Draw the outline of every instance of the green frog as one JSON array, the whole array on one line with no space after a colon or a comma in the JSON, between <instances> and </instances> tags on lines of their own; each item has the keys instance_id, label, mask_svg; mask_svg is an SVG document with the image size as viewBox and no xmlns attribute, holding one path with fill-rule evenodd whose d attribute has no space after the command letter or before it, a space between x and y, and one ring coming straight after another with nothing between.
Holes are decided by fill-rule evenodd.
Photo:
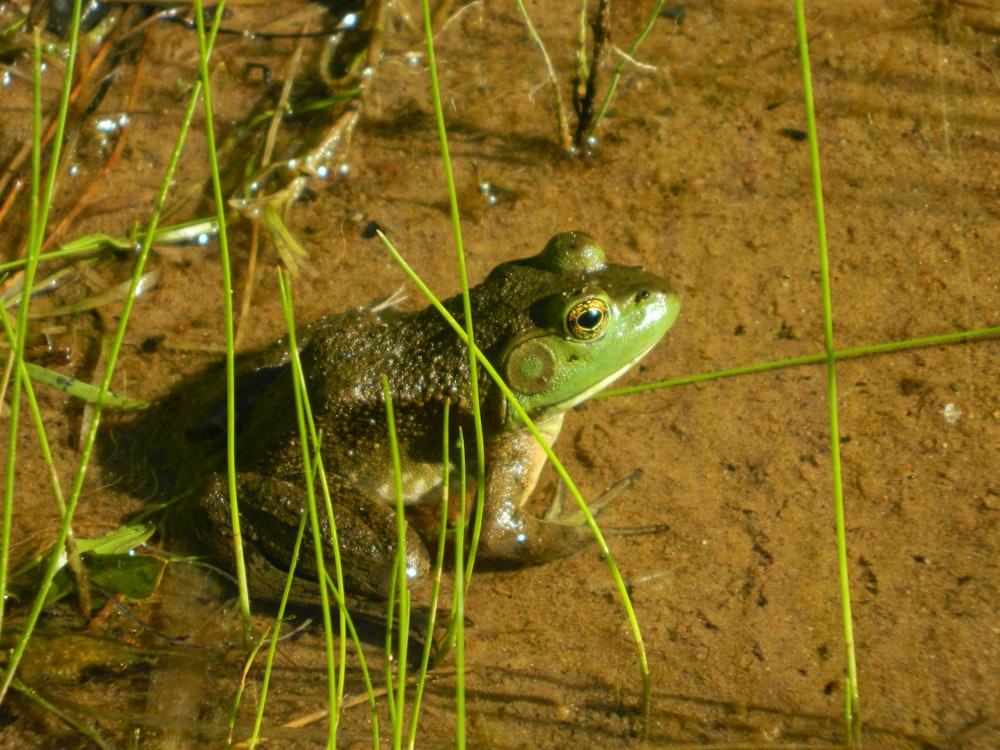
<instances>
[{"instance_id":1,"label":"green frog","mask_svg":"<svg viewBox=\"0 0 1000 750\"><path fill-rule=\"evenodd\" d=\"M381 379L387 378L395 414L405 504L440 501L443 479L443 406L451 404L447 439L454 445L462 428L467 452L474 453L474 419L467 348L434 307L415 312L363 309L322 318L297 329L297 345L329 483L347 588L354 595L374 600L387 596L396 544L394 477ZM566 412L617 380L655 346L677 318L680 300L667 281L641 268L610 264L595 240L580 231L555 235L538 255L500 264L470 294L476 344L501 375L549 444L557 440ZM281 339L267 350L238 359L236 389L236 449L238 498L252 594L269 600L280 596L305 500L301 449L287 339ZM478 367L480 406L485 439L485 496L479 558L503 565L544 562L573 552L589 539L589 532L579 519L555 514L540 519L524 511L546 461L546 453L484 370ZM205 393L184 388L182 434L195 459L188 460L197 504L208 518L199 536L221 559L232 560L230 513L225 465L225 392L217 377ZM296 570L293 600L314 602L318 573L308 531ZM428 568L426 548L411 529L406 546L408 576L417 580ZM443 304L464 326L463 301L458 295ZM457 487L456 450L452 450L447 474ZM324 535L329 540L329 520L321 513ZM477 467L476 455L468 455L467 466ZM324 559L332 561L332 545Z\"/></svg>"}]
</instances>

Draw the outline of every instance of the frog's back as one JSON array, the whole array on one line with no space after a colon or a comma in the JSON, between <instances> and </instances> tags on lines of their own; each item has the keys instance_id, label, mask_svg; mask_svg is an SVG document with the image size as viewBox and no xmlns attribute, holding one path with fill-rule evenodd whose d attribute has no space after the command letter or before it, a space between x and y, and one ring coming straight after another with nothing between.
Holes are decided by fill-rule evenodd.
<instances>
[{"instance_id":1,"label":"frog's back","mask_svg":"<svg viewBox=\"0 0 1000 750\"><path fill-rule=\"evenodd\" d=\"M307 384L316 429L321 430L325 470L364 482L363 475L370 473L384 474L388 443L383 378L388 381L404 463L439 463L441 458L443 408L446 401L452 403L452 433L468 412L468 368L463 346L455 333L441 327L441 318L434 309L414 313L377 315L363 310L318 319L299 330L300 359ZM301 455L290 368L283 362L282 371L250 405L238 428L240 461L268 473L290 476L300 473Z\"/></svg>"}]
</instances>

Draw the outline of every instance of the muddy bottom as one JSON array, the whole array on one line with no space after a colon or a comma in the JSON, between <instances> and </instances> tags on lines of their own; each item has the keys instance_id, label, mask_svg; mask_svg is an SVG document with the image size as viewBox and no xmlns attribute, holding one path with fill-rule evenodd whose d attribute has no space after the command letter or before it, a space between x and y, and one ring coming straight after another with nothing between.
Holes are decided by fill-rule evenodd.
<instances>
[{"instance_id":1,"label":"muddy bottom","mask_svg":"<svg viewBox=\"0 0 1000 750\"><path fill-rule=\"evenodd\" d=\"M607 565L595 547L542 567L475 575L466 609L467 731L471 747L608 747L648 745L825 746L843 742L846 649L837 570L827 373L823 364L803 365L592 401L568 414L556 450L588 499L637 470L634 487L599 518L627 583L649 661L653 699L644 718L637 648ZM542 59L512 6L471 2L436 37L443 103L458 186L470 279L478 281L503 260L535 254L554 233L580 228L596 237L614 262L645 266L675 284L684 304L678 324L621 384L649 383L823 353L823 319L815 220L793 10L785 3L692 4L662 16L627 65L591 153L581 158L563 155ZM869 747L1000 747L1000 352L996 335L842 359L836 370L848 566L864 740ZM842 350L999 325L1000 14L972 4L844 2L807 9L831 264L834 346ZM406 292L411 309L422 300L367 228L377 222L437 294L452 295L459 285L422 43L416 21L391 11L380 68L343 161L350 168L291 207L287 222L309 255L293 285L298 321ZM41 660L23 667L23 682L115 746L219 747L226 739L234 695L243 690L233 738L248 737L263 677L260 656L241 683L245 659L230 581L186 566L172 566L156 600L133 606L139 619L180 641L166 645L114 608L97 628L93 660L63 673ZM121 74L68 143L77 173L62 178L52 210L55 227L83 196L84 207L58 230L62 242L98 231L118 236L148 221L196 72L195 35L182 25L159 22L117 64ZM159 285L137 301L113 389L136 398L154 398L214 357L223 343L218 245L163 250ZM325 745L327 688L322 630L314 623L279 645L262 732L271 748ZM219 139L275 97L255 61L281 84L298 41L221 35L212 72ZM13 528L18 560L52 542L58 516L36 436L22 409ZM243 349L268 343L284 331L271 248L249 268L250 223L234 219L230 235L238 295L252 277L252 304L238 319ZM48 365L90 381L99 357L98 334L113 327L120 302L60 319ZM0 746L87 745L89 740L17 691L0 708ZM74 524L79 536L95 536L120 524L142 505L93 466ZM70 486L84 413L78 401L39 386L38 395L63 488ZM208 215L203 121L200 114L176 176L173 222ZM419 747L453 746L455 666L448 660L432 676L418 733ZM569 107L577 12L533 7ZM17 58L1 104L5 165L27 137L30 66ZM612 4L611 67L622 58L650 9ZM345 747L372 746L371 713L363 701L344 710L339 741ZM25 197L2 220L0 254L14 258L26 234ZM40 627L44 637L66 642L80 623L51 614ZM101 136L93 124L128 110L131 125L116 136ZM260 29L253 6L232 8L229 29ZM380 684L383 658L374 627L365 652ZM363 694L354 656L350 660L347 693ZM274 612L261 605L253 625L262 634ZM269 19L302 9L291 2L268 8ZM55 102L56 74L44 80L44 99ZM129 139L106 173L117 138Z\"/></svg>"}]
</instances>

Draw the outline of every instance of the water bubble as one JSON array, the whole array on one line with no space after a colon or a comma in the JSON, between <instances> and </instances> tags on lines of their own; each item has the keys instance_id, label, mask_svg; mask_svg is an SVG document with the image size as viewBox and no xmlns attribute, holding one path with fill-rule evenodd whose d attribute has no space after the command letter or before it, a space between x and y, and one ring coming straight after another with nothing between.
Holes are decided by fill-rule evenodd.
<instances>
[{"instance_id":1,"label":"water bubble","mask_svg":"<svg viewBox=\"0 0 1000 750\"><path fill-rule=\"evenodd\" d=\"M121 113L116 116L102 118L96 122L95 127L97 131L109 135L116 134L130 124L130 119L127 113Z\"/></svg>"}]
</instances>

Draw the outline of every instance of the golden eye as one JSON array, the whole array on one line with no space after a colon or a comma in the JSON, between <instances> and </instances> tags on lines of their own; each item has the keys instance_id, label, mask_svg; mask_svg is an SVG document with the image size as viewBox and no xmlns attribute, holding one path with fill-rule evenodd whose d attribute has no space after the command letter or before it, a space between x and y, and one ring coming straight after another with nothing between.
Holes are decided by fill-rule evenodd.
<instances>
[{"instance_id":1,"label":"golden eye","mask_svg":"<svg viewBox=\"0 0 1000 750\"><path fill-rule=\"evenodd\" d=\"M566 325L568 333L575 338L583 340L589 340L597 338L602 335L607 328L610 320L610 314L609 307L605 301L599 298L589 298L575 304L570 310L566 319Z\"/></svg>"}]
</instances>

